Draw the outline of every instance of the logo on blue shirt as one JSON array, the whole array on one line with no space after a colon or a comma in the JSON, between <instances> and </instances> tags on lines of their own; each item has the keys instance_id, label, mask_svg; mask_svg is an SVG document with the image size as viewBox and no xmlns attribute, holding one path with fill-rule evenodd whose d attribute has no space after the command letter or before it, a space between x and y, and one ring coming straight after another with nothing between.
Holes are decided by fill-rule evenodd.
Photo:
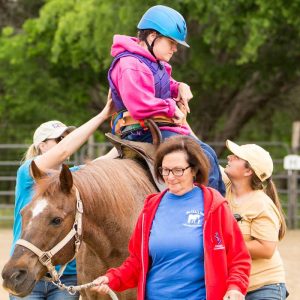
<instances>
[{"instance_id":1,"label":"logo on blue shirt","mask_svg":"<svg viewBox=\"0 0 300 300\"><path fill-rule=\"evenodd\" d=\"M204 215L204 213L198 210L192 210L187 212L186 213L186 222L182 225L186 226L191 227L201 227L203 223Z\"/></svg>"}]
</instances>

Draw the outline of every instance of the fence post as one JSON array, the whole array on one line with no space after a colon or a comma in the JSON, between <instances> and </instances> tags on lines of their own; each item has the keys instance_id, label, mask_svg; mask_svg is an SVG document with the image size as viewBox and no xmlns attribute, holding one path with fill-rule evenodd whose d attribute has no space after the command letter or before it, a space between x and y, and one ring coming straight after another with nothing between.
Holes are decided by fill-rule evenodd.
<instances>
[{"instance_id":1,"label":"fence post","mask_svg":"<svg viewBox=\"0 0 300 300\"><path fill-rule=\"evenodd\" d=\"M297 208L296 210L297 198L297 171L293 170L288 170L288 223L288 229L292 229L296 228Z\"/></svg>"},{"instance_id":2,"label":"fence post","mask_svg":"<svg viewBox=\"0 0 300 300\"><path fill-rule=\"evenodd\" d=\"M289 170L288 173L288 188L289 192L288 207L288 226L291 230L292 229L296 228L298 224L297 215L298 207L297 203L298 193L298 182L297 178L298 172L297 170ZM299 149L300 135L300 121L295 121L297 122L293 122L292 135L292 153L296 155Z\"/></svg>"},{"instance_id":3,"label":"fence post","mask_svg":"<svg viewBox=\"0 0 300 300\"><path fill-rule=\"evenodd\" d=\"M92 135L88 138L87 147L88 147L87 150L87 155L88 159L93 159L94 157L94 135Z\"/></svg>"}]
</instances>

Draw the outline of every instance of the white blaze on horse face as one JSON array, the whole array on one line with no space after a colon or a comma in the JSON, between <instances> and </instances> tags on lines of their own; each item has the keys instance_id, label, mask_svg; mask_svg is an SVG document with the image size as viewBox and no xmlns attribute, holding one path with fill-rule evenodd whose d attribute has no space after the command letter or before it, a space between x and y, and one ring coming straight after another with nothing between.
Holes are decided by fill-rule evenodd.
<instances>
[{"instance_id":1,"label":"white blaze on horse face","mask_svg":"<svg viewBox=\"0 0 300 300\"><path fill-rule=\"evenodd\" d=\"M43 212L48 205L48 201L46 199L42 198L41 200L37 201L37 202L33 208L31 209L32 215L31 219L28 225L28 229L30 227L33 219Z\"/></svg>"},{"instance_id":2,"label":"white blaze on horse face","mask_svg":"<svg viewBox=\"0 0 300 300\"><path fill-rule=\"evenodd\" d=\"M31 209L32 215L32 216L31 220L38 216L38 215L42 213L48 205L48 201L47 200L43 198L44 199L42 199L36 203L34 207ZM31 221L30 222L28 225L29 226L31 225Z\"/></svg>"}]
</instances>

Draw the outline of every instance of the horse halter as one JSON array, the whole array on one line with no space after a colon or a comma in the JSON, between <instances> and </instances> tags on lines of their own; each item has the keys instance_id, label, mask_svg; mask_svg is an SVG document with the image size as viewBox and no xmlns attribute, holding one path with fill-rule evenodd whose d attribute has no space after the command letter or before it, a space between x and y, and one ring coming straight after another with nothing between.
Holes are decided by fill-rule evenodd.
<instances>
[{"instance_id":1,"label":"horse halter","mask_svg":"<svg viewBox=\"0 0 300 300\"><path fill-rule=\"evenodd\" d=\"M30 250L37 255L40 262L43 265L47 268L51 276L54 281L58 281L64 270L68 262L60 268L59 272L56 271L55 267L52 263L51 258L58 252L75 236L75 252L74 256L70 261L74 259L79 249L81 241L80 240L82 233L82 224L83 206L78 189L75 186L76 200L76 209L75 220L71 230L65 237L65 238L61 241L49 251L43 251L31 243L23 239L19 239L16 244L20 245Z\"/></svg>"}]
</instances>

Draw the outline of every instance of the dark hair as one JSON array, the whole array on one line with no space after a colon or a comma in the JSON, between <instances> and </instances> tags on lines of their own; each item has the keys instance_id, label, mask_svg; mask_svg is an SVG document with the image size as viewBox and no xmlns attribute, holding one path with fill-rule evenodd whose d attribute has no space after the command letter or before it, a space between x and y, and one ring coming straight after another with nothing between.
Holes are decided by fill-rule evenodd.
<instances>
[{"instance_id":1,"label":"dark hair","mask_svg":"<svg viewBox=\"0 0 300 300\"><path fill-rule=\"evenodd\" d=\"M266 181L265 180L266 184L265 186L264 184L255 173L254 170L251 179L250 184L252 189L255 190L263 190L271 199L277 208L279 212L281 219L281 224L278 237L280 241L284 236L286 232L287 228L287 227L284 214L275 184L274 183L270 176ZM252 169L249 163L246 160L245 165L248 169Z\"/></svg>"},{"instance_id":2,"label":"dark hair","mask_svg":"<svg viewBox=\"0 0 300 300\"><path fill-rule=\"evenodd\" d=\"M162 176L159 172L159 169L162 165L163 160L166 155L175 152L182 152L186 154L188 163L192 168L195 172L196 176L196 182L202 184L207 184L210 165L209 161L202 149L195 139L191 137L178 135L179 136L174 136L167 139L160 145L156 153L154 164L154 169L155 175L158 180L163 180Z\"/></svg>"},{"instance_id":3,"label":"dark hair","mask_svg":"<svg viewBox=\"0 0 300 300\"><path fill-rule=\"evenodd\" d=\"M142 29L144 30L139 30L137 34L137 38L142 41L145 41L150 34L154 32L158 34L159 35L161 34L155 30L151 29Z\"/></svg>"}]
</instances>

